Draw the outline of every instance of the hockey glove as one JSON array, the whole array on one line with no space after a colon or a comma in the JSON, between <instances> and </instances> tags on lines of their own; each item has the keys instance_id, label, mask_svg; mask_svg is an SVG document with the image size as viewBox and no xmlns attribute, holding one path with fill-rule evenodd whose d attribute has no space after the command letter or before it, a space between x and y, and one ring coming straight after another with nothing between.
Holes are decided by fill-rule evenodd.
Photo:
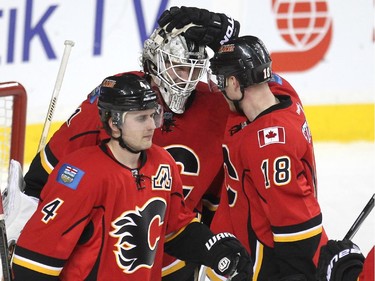
<instances>
[{"instance_id":1,"label":"hockey glove","mask_svg":"<svg viewBox=\"0 0 375 281\"><path fill-rule=\"evenodd\" d=\"M14 244L18 239L22 230L27 222L33 214L37 208L38 203L38 199L36 198L25 195L22 191L24 187L24 184L22 168L20 163L12 159L11 158L9 170L8 185L2 194L4 211L5 215L5 222L8 241L8 245Z\"/></svg>"},{"instance_id":2,"label":"hockey glove","mask_svg":"<svg viewBox=\"0 0 375 281\"><path fill-rule=\"evenodd\" d=\"M209 260L211 264L207 264L218 274L229 278L229 280L236 281L240 281L251 280L253 275L252 263L249 255L246 250L236 238L232 234L226 233L220 233L211 237L205 244L207 251L208 249Z\"/></svg>"},{"instance_id":3,"label":"hockey glove","mask_svg":"<svg viewBox=\"0 0 375 281\"><path fill-rule=\"evenodd\" d=\"M179 7L174 6L167 10L159 17L158 22L159 26L166 29L167 32L171 32L175 29L181 29L189 24L193 24L193 26L187 29L184 34L185 38L192 40L202 45L206 45L214 51L218 50L220 46L229 40L238 36L240 29L240 23L232 18L222 13L214 13L207 10L194 7L187 7L183 6Z\"/></svg>"},{"instance_id":4,"label":"hockey glove","mask_svg":"<svg viewBox=\"0 0 375 281\"><path fill-rule=\"evenodd\" d=\"M343 239L345 240L339 241L329 240L327 244L321 248L321 250L318 265L318 270L317 272L319 281L352 281L356 280L363 267L364 257L361 252L357 245L347 239Z\"/></svg>"}]
</instances>

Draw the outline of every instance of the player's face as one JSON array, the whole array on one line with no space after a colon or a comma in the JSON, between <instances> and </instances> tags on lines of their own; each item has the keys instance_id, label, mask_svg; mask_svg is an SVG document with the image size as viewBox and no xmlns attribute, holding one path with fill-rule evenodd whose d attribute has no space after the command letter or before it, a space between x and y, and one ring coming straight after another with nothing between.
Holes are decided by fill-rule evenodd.
<instances>
[{"instance_id":1,"label":"player's face","mask_svg":"<svg viewBox=\"0 0 375 281\"><path fill-rule=\"evenodd\" d=\"M144 150L150 148L152 144L152 140L155 128L156 128L155 119L156 109L150 109L148 110L129 112L124 113L123 127L122 125L123 138L126 144L136 150Z\"/></svg>"},{"instance_id":2,"label":"player's face","mask_svg":"<svg viewBox=\"0 0 375 281\"><path fill-rule=\"evenodd\" d=\"M192 67L188 66L174 66L170 63L166 63L166 66L168 75L173 82L183 87L182 85L187 81L194 81L198 79L201 71L201 69L196 68L192 69Z\"/></svg>"}]
</instances>

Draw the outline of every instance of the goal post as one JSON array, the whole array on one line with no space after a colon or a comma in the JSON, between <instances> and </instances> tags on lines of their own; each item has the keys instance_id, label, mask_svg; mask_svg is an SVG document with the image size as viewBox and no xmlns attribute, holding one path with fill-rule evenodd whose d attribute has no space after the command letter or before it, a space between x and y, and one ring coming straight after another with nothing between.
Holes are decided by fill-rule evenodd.
<instances>
[{"instance_id":1,"label":"goal post","mask_svg":"<svg viewBox=\"0 0 375 281\"><path fill-rule=\"evenodd\" d=\"M26 89L19 83L11 81L12 82L6 82L0 83L0 163L0 179L1 189L3 190L7 184L9 164L11 159L18 161L22 167L24 158L25 137L26 123L27 97Z\"/></svg>"}]
</instances>

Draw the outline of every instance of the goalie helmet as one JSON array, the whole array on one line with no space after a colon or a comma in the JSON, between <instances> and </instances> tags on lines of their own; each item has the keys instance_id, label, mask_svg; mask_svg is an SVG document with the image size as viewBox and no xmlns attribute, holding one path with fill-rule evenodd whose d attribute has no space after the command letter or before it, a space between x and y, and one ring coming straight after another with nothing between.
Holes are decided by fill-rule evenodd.
<instances>
[{"instance_id":1,"label":"goalie helmet","mask_svg":"<svg viewBox=\"0 0 375 281\"><path fill-rule=\"evenodd\" d=\"M262 41L258 38L254 36L243 36L229 41L221 46L219 50L210 61L211 65L210 66L212 74L216 75L216 79L218 86L222 91L225 89L227 76L235 76L238 80L243 88L245 88L252 85L259 84L269 81L271 78L271 67L272 61L268 51Z\"/></svg>"},{"instance_id":2,"label":"goalie helmet","mask_svg":"<svg viewBox=\"0 0 375 281\"><path fill-rule=\"evenodd\" d=\"M141 59L142 64L145 72L149 73L158 87L165 103L174 113L181 114L184 112L186 102L191 93L195 88L197 84L207 72L208 68L208 56L205 49L205 46L201 46L194 42L185 38L183 35L174 33L166 33L164 29L158 28L153 33L150 38L145 41Z\"/></svg>"},{"instance_id":3,"label":"goalie helmet","mask_svg":"<svg viewBox=\"0 0 375 281\"><path fill-rule=\"evenodd\" d=\"M150 84L145 79L134 74L125 73L120 75L110 76L104 79L100 87L100 93L98 101L98 107L102 122L107 122L111 116L113 120L113 123L119 127L122 125L123 119L123 113L130 111L140 111L154 108L159 112L160 107L157 101L157 95L151 88Z\"/></svg>"}]
</instances>

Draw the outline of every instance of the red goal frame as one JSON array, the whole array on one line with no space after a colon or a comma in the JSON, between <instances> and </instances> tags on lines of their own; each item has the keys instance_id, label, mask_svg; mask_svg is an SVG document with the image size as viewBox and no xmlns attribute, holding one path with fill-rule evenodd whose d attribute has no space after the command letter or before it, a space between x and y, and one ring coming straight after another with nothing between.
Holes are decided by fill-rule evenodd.
<instances>
[{"instance_id":1,"label":"red goal frame","mask_svg":"<svg viewBox=\"0 0 375 281\"><path fill-rule=\"evenodd\" d=\"M11 148L9 161L13 159L19 162L23 167L24 156L25 140L26 122L27 100L27 94L25 89L22 84L12 81L8 82L0 83L0 97L13 97L12 119L11 130L11 142L10 146Z\"/></svg>"}]
</instances>

